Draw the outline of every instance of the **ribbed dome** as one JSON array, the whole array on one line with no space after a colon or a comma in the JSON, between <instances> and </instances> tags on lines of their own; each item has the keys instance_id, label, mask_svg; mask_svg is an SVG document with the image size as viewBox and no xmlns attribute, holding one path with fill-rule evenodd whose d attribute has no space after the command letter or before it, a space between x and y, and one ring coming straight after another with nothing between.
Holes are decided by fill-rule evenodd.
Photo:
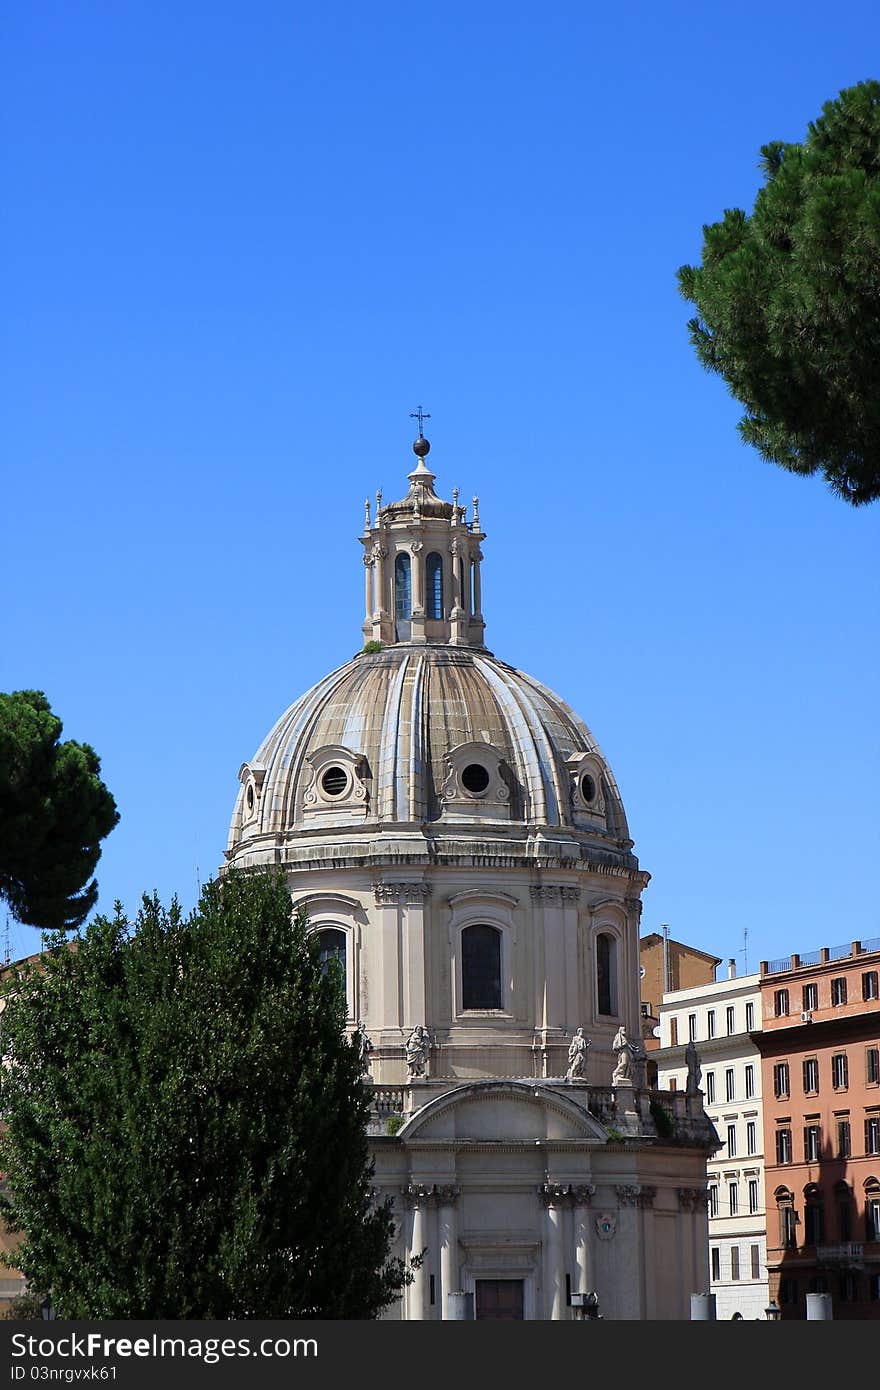
<instances>
[{"instance_id":1,"label":"ribbed dome","mask_svg":"<svg viewBox=\"0 0 880 1390\"><path fill-rule=\"evenodd\" d=\"M242 784L231 827L228 858L261 836L284 837L361 826L391 831L395 825L423 828L432 837L442 837L447 822L458 833L491 828L492 835L564 827L566 840L593 841L625 851L629 845L625 815L613 776L587 727L562 700L536 681L481 649L401 644L359 655L315 685L286 711L240 775ZM484 769L488 784L469 791L475 765Z\"/></svg>"}]
</instances>

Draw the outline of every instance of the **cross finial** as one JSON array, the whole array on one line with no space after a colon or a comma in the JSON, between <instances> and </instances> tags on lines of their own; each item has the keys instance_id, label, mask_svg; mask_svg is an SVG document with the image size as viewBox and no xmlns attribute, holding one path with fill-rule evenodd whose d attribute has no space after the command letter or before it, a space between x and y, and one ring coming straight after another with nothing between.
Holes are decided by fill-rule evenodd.
<instances>
[{"instance_id":1,"label":"cross finial","mask_svg":"<svg viewBox=\"0 0 880 1390\"><path fill-rule=\"evenodd\" d=\"M419 438L423 438L423 421L431 418L430 414L423 411L422 405L419 405L416 412L410 412L410 418L415 418L418 420L419 428Z\"/></svg>"}]
</instances>

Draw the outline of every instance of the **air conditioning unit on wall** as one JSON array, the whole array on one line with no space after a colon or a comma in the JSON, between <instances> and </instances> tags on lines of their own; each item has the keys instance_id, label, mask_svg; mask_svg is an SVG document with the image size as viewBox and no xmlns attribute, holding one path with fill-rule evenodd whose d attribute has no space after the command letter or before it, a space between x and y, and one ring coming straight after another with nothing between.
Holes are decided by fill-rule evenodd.
<instances>
[{"instance_id":1,"label":"air conditioning unit on wall","mask_svg":"<svg viewBox=\"0 0 880 1390\"><path fill-rule=\"evenodd\" d=\"M811 1022L813 1017L812 1010L801 1011L801 1021L805 1023Z\"/></svg>"}]
</instances>

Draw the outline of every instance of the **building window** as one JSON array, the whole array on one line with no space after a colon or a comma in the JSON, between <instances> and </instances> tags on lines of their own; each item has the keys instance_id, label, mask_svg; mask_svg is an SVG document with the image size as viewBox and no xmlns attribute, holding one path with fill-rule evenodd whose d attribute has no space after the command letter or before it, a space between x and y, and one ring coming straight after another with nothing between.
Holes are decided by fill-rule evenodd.
<instances>
[{"instance_id":1,"label":"building window","mask_svg":"<svg viewBox=\"0 0 880 1390\"><path fill-rule=\"evenodd\" d=\"M841 1302L853 1302L858 1300L858 1289L856 1276L852 1272L847 1272L840 1275L839 1286L839 1297Z\"/></svg>"},{"instance_id":2,"label":"building window","mask_svg":"<svg viewBox=\"0 0 880 1390\"><path fill-rule=\"evenodd\" d=\"M782 1277L779 1283L779 1301L781 1305L792 1305L797 1303L798 1299L798 1290L797 1281L790 1277Z\"/></svg>"},{"instance_id":3,"label":"building window","mask_svg":"<svg viewBox=\"0 0 880 1390\"><path fill-rule=\"evenodd\" d=\"M848 1083L848 1063L846 1054L834 1054L832 1057L832 1084L835 1090L840 1090L847 1089Z\"/></svg>"},{"instance_id":4,"label":"building window","mask_svg":"<svg viewBox=\"0 0 880 1390\"><path fill-rule=\"evenodd\" d=\"M740 1277L739 1246L732 1246L730 1251L731 1267L731 1281L738 1281Z\"/></svg>"},{"instance_id":5,"label":"building window","mask_svg":"<svg viewBox=\"0 0 880 1390\"><path fill-rule=\"evenodd\" d=\"M736 1216L738 1213L738 1185L735 1181L728 1184L728 1198L729 1212L730 1216Z\"/></svg>"},{"instance_id":6,"label":"building window","mask_svg":"<svg viewBox=\"0 0 880 1390\"><path fill-rule=\"evenodd\" d=\"M328 929L317 932L318 948L318 963L321 974L327 976L331 971L335 971L344 988L346 977L346 936L343 931L336 929Z\"/></svg>"},{"instance_id":7,"label":"building window","mask_svg":"<svg viewBox=\"0 0 880 1390\"><path fill-rule=\"evenodd\" d=\"M745 1065L745 1094L746 1098L753 1098L754 1094L754 1082L755 1072L753 1063Z\"/></svg>"},{"instance_id":8,"label":"building window","mask_svg":"<svg viewBox=\"0 0 880 1390\"><path fill-rule=\"evenodd\" d=\"M790 1249L795 1248L795 1235L796 1219L793 1204L793 1194L784 1187L776 1188L775 1197L779 1219L779 1234L780 1246L784 1249Z\"/></svg>"},{"instance_id":9,"label":"building window","mask_svg":"<svg viewBox=\"0 0 880 1390\"><path fill-rule=\"evenodd\" d=\"M773 1070L774 1080L774 1094L777 1099L788 1098L790 1094L790 1083L789 1064L786 1062L782 1062L775 1065Z\"/></svg>"},{"instance_id":10,"label":"building window","mask_svg":"<svg viewBox=\"0 0 880 1390\"><path fill-rule=\"evenodd\" d=\"M433 552L428 555L426 562L426 618L433 620L440 620L443 616L443 599L442 558L440 554Z\"/></svg>"},{"instance_id":11,"label":"building window","mask_svg":"<svg viewBox=\"0 0 880 1390\"><path fill-rule=\"evenodd\" d=\"M880 1048L874 1047L866 1049L866 1084L876 1084L880 1083Z\"/></svg>"},{"instance_id":12,"label":"building window","mask_svg":"<svg viewBox=\"0 0 880 1390\"><path fill-rule=\"evenodd\" d=\"M819 1090L819 1070L817 1058L806 1058L803 1063L803 1089L806 1094L816 1094Z\"/></svg>"},{"instance_id":13,"label":"building window","mask_svg":"<svg viewBox=\"0 0 880 1390\"><path fill-rule=\"evenodd\" d=\"M871 1273L869 1279L870 1297L872 1301L880 1301L880 1273Z\"/></svg>"},{"instance_id":14,"label":"building window","mask_svg":"<svg viewBox=\"0 0 880 1390\"><path fill-rule=\"evenodd\" d=\"M677 1092L677 1079L675 1076L671 1076L668 1081L668 1090L671 1092Z\"/></svg>"},{"instance_id":15,"label":"building window","mask_svg":"<svg viewBox=\"0 0 880 1390\"><path fill-rule=\"evenodd\" d=\"M735 1030L735 1011L734 1006L728 1006L726 1010L726 1027L727 1035L733 1034Z\"/></svg>"},{"instance_id":16,"label":"building window","mask_svg":"<svg viewBox=\"0 0 880 1390\"><path fill-rule=\"evenodd\" d=\"M597 997L598 1011L600 1015L616 1015L616 943L613 937L606 933L600 933L596 940Z\"/></svg>"},{"instance_id":17,"label":"building window","mask_svg":"<svg viewBox=\"0 0 880 1390\"><path fill-rule=\"evenodd\" d=\"M677 1017L671 1017L669 1022L670 1024L670 1045L674 1046L678 1045L678 1021Z\"/></svg>"},{"instance_id":18,"label":"building window","mask_svg":"<svg viewBox=\"0 0 880 1390\"><path fill-rule=\"evenodd\" d=\"M776 1160L778 1164L788 1164L792 1162L791 1130L788 1128L781 1128L776 1130Z\"/></svg>"},{"instance_id":19,"label":"building window","mask_svg":"<svg viewBox=\"0 0 880 1390\"><path fill-rule=\"evenodd\" d=\"M745 1007L745 1011L746 1031L754 1031L754 1003L751 1001L747 1001Z\"/></svg>"},{"instance_id":20,"label":"building window","mask_svg":"<svg viewBox=\"0 0 880 1390\"><path fill-rule=\"evenodd\" d=\"M811 1011L818 1008L818 987L816 983L809 983L803 986L803 1004L802 1006L804 1011Z\"/></svg>"},{"instance_id":21,"label":"building window","mask_svg":"<svg viewBox=\"0 0 880 1390\"><path fill-rule=\"evenodd\" d=\"M805 1197L804 1220L804 1242L808 1245L822 1244L824 1240L824 1212L820 1190L814 1186L807 1190Z\"/></svg>"},{"instance_id":22,"label":"building window","mask_svg":"<svg viewBox=\"0 0 880 1390\"><path fill-rule=\"evenodd\" d=\"M849 1242L852 1238L852 1214L853 1210L852 1195L852 1190L844 1180L835 1185L835 1190L838 1206L838 1230L840 1242Z\"/></svg>"},{"instance_id":23,"label":"building window","mask_svg":"<svg viewBox=\"0 0 880 1390\"><path fill-rule=\"evenodd\" d=\"M866 1190L865 1221L866 1229L866 1240L870 1242L880 1242L880 1186L867 1185Z\"/></svg>"},{"instance_id":24,"label":"building window","mask_svg":"<svg viewBox=\"0 0 880 1390\"><path fill-rule=\"evenodd\" d=\"M871 971L862 974L862 996L864 1001L874 1000L878 998L878 971Z\"/></svg>"},{"instance_id":25,"label":"building window","mask_svg":"<svg viewBox=\"0 0 880 1390\"><path fill-rule=\"evenodd\" d=\"M490 1010L502 1008L501 969L502 945L501 932L490 925L479 924L465 927L461 935L462 987L462 1010Z\"/></svg>"},{"instance_id":26,"label":"building window","mask_svg":"<svg viewBox=\"0 0 880 1390\"><path fill-rule=\"evenodd\" d=\"M710 1071L706 1073L706 1090L707 1104L712 1105L715 1103L715 1076L714 1072Z\"/></svg>"},{"instance_id":27,"label":"building window","mask_svg":"<svg viewBox=\"0 0 880 1390\"><path fill-rule=\"evenodd\" d=\"M819 1123L805 1125L804 1132L804 1161L814 1163L820 1160L820 1128Z\"/></svg>"},{"instance_id":28,"label":"building window","mask_svg":"<svg viewBox=\"0 0 880 1390\"><path fill-rule=\"evenodd\" d=\"M729 1102L734 1099L735 1089L735 1073L733 1068L727 1068L725 1071L725 1084L726 1100Z\"/></svg>"},{"instance_id":29,"label":"building window","mask_svg":"<svg viewBox=\"0 0 880 1390\"><path fill-rule=\"evenodd\" d=\"M865 1151L866 1155L875 1155L880 1154L880 1116L873 1115L865 1118Z\"/></svg>"},{"instance_id":30,"label":"building window","mask_svg":"<svg viewBox=\"0 0 880 1390\"><path fill-rule=\"evenodd\" d=\"M838 1006L845 1005L847 1001L847 982L845 977L832 978L831 985L831 1001L833 1006Z\"/></svg>"},{"instance_id":31,"label":"building window","mask_svg":"<svg viewBox=\"0 0 880 1390\"><path fill-rule=\"evenodd\" d=\"M848 1119L838 1119L837 1124L837 1158L847 1158L851 1156L851 1136L850 1123Z\"/></svg>"},{"instance_id":32,"label":"building window","mask_svg":"<svg viewBox=\"0 0 880 1390\"><path fill-rule=\"evenodd\" d=\"M720 1279L720 1249L717 1247L711 1247L711 1279L717 1283Z\"/></svg>"},{"instance_id":33,"label":"building window","mask_svg":"<svg viewBox=\"0 0 880 1390\"><path fill-rule=\"evenodd\" d=\"M732 1157L736 1155L736 1128L735 1124L727 1124L727 1151L728 1157Z\"/></svg>"},{"instance_id":34,"label":"building window","mask_svg":"<svg viewBox=\"0 0 880 1390\"><path fill-rule=\"evenodd\" d=\"M789 993L787 989L778 989L774 995L774 999L775 1017L787 1016L789 1013Z\"/></svg>"},{"instance_id":35,"label":"building window","mask_svg":"<svg viewBox=\"0 0 880 1390\"><path fill-rule=\"evenodd\" d=\"M824 1293L828 1292L827 1285L827 1277L820 1275L810 1278L810 1287L809 1292L814 1293Z\"/></svg>"},{"instance_id":36,"label":"building window","mask_svg":"<svg viewBox=\"0 0 880 1390\"><path fill-rule=\"evenodd\" d=\"M711 1184L708 1189L709 1205L709 1213L710 1217L718 1217L718 1188L717 1184Z\"/></svg>"},{"instance_id":37,"label":"building window","mask_svg":"<svg viewBox=\"0 0 880 1390\"><path fill-rule=\"evenodd\" d=\"M755 1155L757 1151L757 1131L756 1120L747 1120L746 1131L747 1155Z\"/></svg>"},{"instance_id":38,"label":"building window","mask_svg":"<svg viewBox=\"0 0 880 1390\"><path fill-rule=\"evenodd\" d=\"M710 1009L707 1013L707 1035L710 1039L715 1037L716 1033L716 1013L714 1009Z\"/></svg>"},{"instance_id":39,"label":"building window","mask_svg":"<svg viewBox=\"0 0 880 1390\"><path fill-rule=\"evenodd\" d=\"M697 1037L697 1014L690 1014L688 1017L688 1025L689 1041L696 1041Z\"/></svg>"},{"instance_id":40,"label":"building window","mask_svg":"<svg viewBox=\"0 0 880 1390\"><path fill-rule=\"evenodd\" d=\"M748 1184L749 1204L749 1210L750 1214L756 1214L759 1210L759 1182L755 1179L750 1179Z\"/></svg>"},{"instance_id":41,"label":"building window","mask_svg":"<svg viewBox=\"0 0 880 1390\"><path fill-rule=\"evenodd\" d=\"M409 555L399 551L396 557L394 570L395 580L395 614L398 621L408 621L411 617L411 565Z\"/></svg>"},{"instance_id":42,"label":"building window","mask_svg":"<svg viewBox=\"0 0 880 1390\"><path fill-rule=\"evenodd\" d=\"M760 1278L760 1246L753 1243L750 1247L750 1272L752 1280L756 1280Z\"/></svg>"}]
</instances>

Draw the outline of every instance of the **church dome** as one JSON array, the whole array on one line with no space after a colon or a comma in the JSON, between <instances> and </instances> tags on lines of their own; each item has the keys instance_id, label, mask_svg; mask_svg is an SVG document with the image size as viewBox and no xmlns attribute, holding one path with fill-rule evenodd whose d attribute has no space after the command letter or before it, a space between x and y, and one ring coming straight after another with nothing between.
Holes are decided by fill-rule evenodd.
<instances>
[{"instance_id":1,"label":"church dome","mask_svg":"<svg viewBox=\"0 0 880 1390\"><path fill-rule=\"evenodd\" d=\"M470 520L455 488L451 504L438 497L424 458L430 446L421 434L407 496L383 506L378 492L374 517L367 501L361 541L366 584L363 651L321 681L288 708L239 775L241 786L231 825L226 861L246 865L284 860L289 864L454 861L481 854L485 863L600 861L629 870L635 865L621 799L609 767L588 728L561 699L536 680L495 657L485 648L481 593L482 532L476 496Z\"/></svg>"},{"instance_id":2,"label":"church dome","mask_svg":"<svg viewBox=\"0 0 880 1390\"><path fill-rule=\"evenodd\" d=\"M229 850L254 837L333 831L361 826L421 826L432 832L534 827L628 848L628 833L621 800L609 768L588 728L561 699L540 683L480 648L400 643L376 652L363 652L318 683L284 713L240 775L242 786L233 820Z\"/></svg>"}]
</instances>

